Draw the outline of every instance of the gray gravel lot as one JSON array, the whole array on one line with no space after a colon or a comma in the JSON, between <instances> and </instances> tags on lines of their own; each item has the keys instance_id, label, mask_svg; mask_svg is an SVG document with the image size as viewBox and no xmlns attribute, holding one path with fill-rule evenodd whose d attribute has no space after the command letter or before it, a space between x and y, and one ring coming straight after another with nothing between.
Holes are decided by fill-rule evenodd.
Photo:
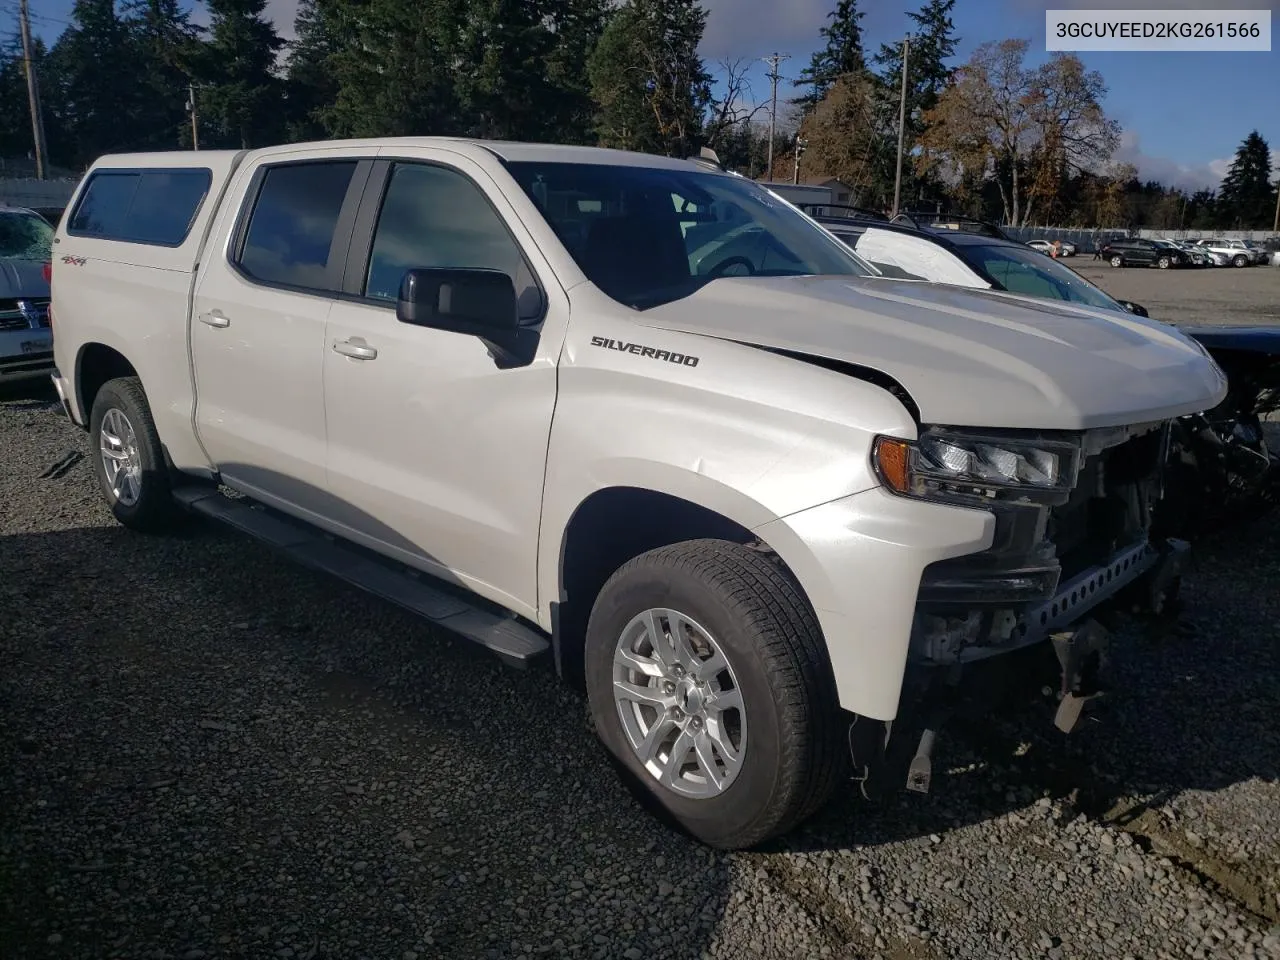
<instances>
[{"instance_id":1,"label":"gray gravel lot","mask_svg":"<svg viewBox=\"0 0 1280 960\"><path fill-rule=\"evenodd\" d=\"M1188 616L1173 630L1120 625L1115 670L1125 685L1068 744L1051 731L1047 702L1012 707L949 731L938 750L946 770L929 798L901 794L876 807L847 795L787 841L755 854L712 854L650 819L619 783L587 728L585 703L543 667L517 673L384 604L290 564L235 534L198 524L168 537L140 537L114 525L95 490L87 458L56 480L37 476L68 448L88 452L86 440L44 396L0 402L0 755L0 951L6 957L312 957L887 958L1280 958L1280 589L1280 517L1203 544L1185 591Z\"/></svg>"},{"instance_id":2,"label":"gray gravel lot","mask_svg":"<svg viewBox=\"0 0 1280 960\"><path fill-rule=\"evenodd\" d=\"M1244 268L1158 269L1146 267L1113 268L1085 254L1062 261L1117 298L1134 301L1146 306L1153 318L1195 325L1226 324L1265 325L1280 324L1280 267L1265 265Z\"/></svg>"}]
</instances>

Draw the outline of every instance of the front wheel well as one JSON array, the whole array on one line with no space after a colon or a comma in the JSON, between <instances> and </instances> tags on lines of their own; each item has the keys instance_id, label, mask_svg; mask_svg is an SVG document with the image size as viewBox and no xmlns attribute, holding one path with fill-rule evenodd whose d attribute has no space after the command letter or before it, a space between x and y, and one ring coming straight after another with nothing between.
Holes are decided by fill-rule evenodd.
<instances>
[{"instance_id":1,"label":"front wheel well","mask_svg":"<svg viewBox=\"0 0 1280 960\"><path fill-rule=\"evenodd\" d=\"M96 342L87 344L81 348L76 365L76 396L86 424L98 392L106 382L117 378L137 376L137 372L124 355L111 347Z\"/></svg>"},{"instance_id":2,"label":"front wheel well","mask_svg":"<svg viewBox=\"0 0 1280 960\"><path fill-rule=\"evenodd\" d=\"M554 607L556 658L557 668L565 679L580 687L583 682L583 658L587 624L596 598L609 577L626 562L653 549L694 539L715 539L754 546L769 554L771 550L749 529L719 513L682 498L641 488L616 487L600 490L588 497L575 511L565 531L560 557L560 601ZM786 566L774 555L780 566Z\"/></svg>"}]
</instances>

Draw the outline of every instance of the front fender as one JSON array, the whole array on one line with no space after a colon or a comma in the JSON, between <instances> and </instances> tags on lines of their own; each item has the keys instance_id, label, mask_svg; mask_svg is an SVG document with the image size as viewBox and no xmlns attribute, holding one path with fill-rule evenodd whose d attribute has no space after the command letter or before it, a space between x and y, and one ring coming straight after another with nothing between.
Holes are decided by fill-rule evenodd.
<instances>
[{"instance_id":1,"label":"front fender","mask_svg":"<svg viewBox=\"0 0 1280 960\"><path fill-rule=\"evenodd\" d=\"M869 453L877 433L914 439L917 426L905 407L885 389L849 375L730 341L642 327L593 303L588 320L580 320L583 305L579 299L560 361L557 403L551 431L545 477L538 568L539 617L550 623L550 604L560 598L560 553L574 511L597 491L616 487L641 488L689 501L750 530L804 509L878 486ZM696 358L696 365L663 361L663 354Z\"/></svg>"}]
</instances>

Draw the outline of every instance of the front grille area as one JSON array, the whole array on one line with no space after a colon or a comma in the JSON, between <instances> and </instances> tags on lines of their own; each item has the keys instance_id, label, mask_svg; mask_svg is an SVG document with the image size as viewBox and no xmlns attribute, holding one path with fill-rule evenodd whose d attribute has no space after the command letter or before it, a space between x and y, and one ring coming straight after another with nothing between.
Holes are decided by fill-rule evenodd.
<instances>
[{"instance_id":1,"label":"front grille area","mask_svg":"<svg viewBox=\"0 0 1280 960\"><path fill-rule=\"evenodd\" d=\"M1169 424L1158 423L1086 433L1081 461L1071 493L1050 504L1019 500L990 502L987 508L997 517L995 541L987 551L929 565L921 580L911 653L917 662L944 664L980 659L1044 639L1050 630L1064 626L1127 586L1158 563L1162 547L1150 540L1153 509L1162 492L1162 467L1167 451Z\"/></svg>"},{"instance_id":2,"label":"front grille area","mask_svg":"<svg viewBox=\"0 0 1280 960\"><path fill-rule=\"evenodd\" d=\"M49 314L50 300L46 298L0 298L0 331L27 329L40 329L50 327Z\"/></svg>"},{"instance_id":3,"label":"front grille area","mask_svg":"<svg viewBox=\"0 0 1280 960\"><path fill-rule=\"evenodd\" d=\"M1132 438L1087 457L1081 467L1069 501L1052 509L1046 533L1049 540L1054 544L1064 580L1088 568L1105 562L1118 551L1146 538L1151 524L1152 501L1158 494L1161 460L1166 438L1164 430L1156 430Z\"/></svg>"}]
</instances>

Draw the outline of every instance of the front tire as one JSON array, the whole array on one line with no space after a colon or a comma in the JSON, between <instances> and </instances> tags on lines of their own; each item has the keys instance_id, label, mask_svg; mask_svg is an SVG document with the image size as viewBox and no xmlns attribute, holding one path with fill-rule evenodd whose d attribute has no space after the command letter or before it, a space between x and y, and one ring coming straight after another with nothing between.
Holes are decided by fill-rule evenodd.
<instances>
[{"instance_id":1,"label":"front tire","mask_svg":"<svg viewBox=\"0 0 1280 960\"><path fill-rule=\"evenodd\" d=\"M816 618L791 575L759 552L725 540L695 540L653 550L629 561L609 579L596 600L588 624L585 661L588 697L597 733L633 785L641 787L688 832L706 844L723 849L744 849L786 832L820 808L830 796L843 758L834 681Z\"/></svg>"},{"instance_id":2,"label":"front tire","mask_svg":"<svg viewBox=\"0 0 1280 960\"><path fill-rule=\"evenodd\" d=\"M90 418L90 436L94 449L95 474L112 513L122 525L139 531L158 532L170 526L176 515L168 471L158 433L139 379L129 377L110 380L100 388L93 402Z\"/></svg>"},{"instance_id":3,"label":"front tire","mask_svg":"<svg viewBox=\"0 0 1280 960\"><path fill-rule=\"evenodd\" d=\"M1236 255L1232 261L1233 266L1240 268L1244 267L1248 265L1248 258L1243 255Z\"/></svg>"},{"instance_id":4,"label":"front tire","mask_svg":"<svg viewBox=\"0 0 1280 960\"><path fill-rule=\"evenodd\" d=\"M1110 265L1114 268L1118 268L1123 266L1123 261L1122 257L1118 255L1115 255L1110 258Z\"/></svg>"},{"instance_id":5,"label":"front tire","mask_svg":"<svg viewBox=\"0 0 1280 960\"><path fill-rule=\"evenodd\" d=\"M1158 259L1157 264L1160 269L1169 269L1171 265L1171 261L1169 257L1163 256Z\"/></svg>"}]
</instances>

